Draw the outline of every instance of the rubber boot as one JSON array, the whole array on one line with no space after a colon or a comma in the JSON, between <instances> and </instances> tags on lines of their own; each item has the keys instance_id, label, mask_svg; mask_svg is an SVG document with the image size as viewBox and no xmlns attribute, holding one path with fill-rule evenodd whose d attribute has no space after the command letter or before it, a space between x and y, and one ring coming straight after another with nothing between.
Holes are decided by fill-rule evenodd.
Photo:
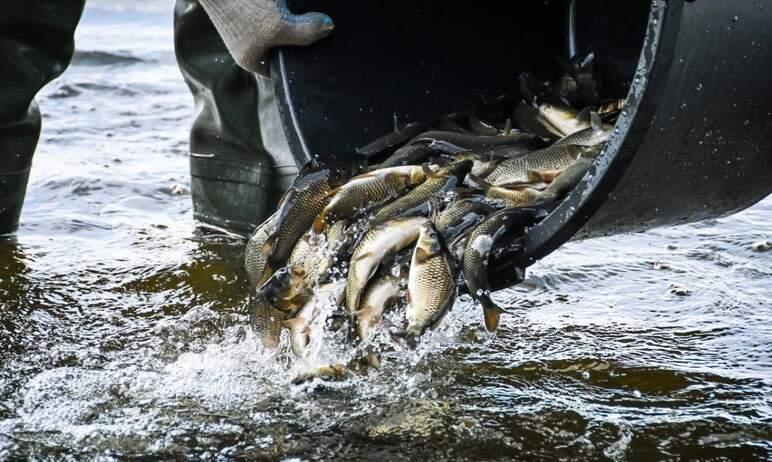
<instances>
[{"instance_id":1,"label":"rubber boot","mask_svg":"<svg viewBox=\"0 0 772 462\"><path fill-rule=\"evenodd\" d=\"M34 98L42 87L62 73L69 64L74 50L73 35L83 10L85 0L4 0L0 14L0 235L13 232L17 229L26 191L32 159L39 137L41 126L41 116Z\"/></svg>"},{"instance_id":2,"label":"rubber boot","mask_svg":"<svg viewBox=\"0 0 772 462\"><path fill-rule=\"evenodd\" d=\"M250 233L271 213L285 185L275 181L275 164L263 146L258 113L259 90L255 75L240 68L233 60L206 13L196 0L177 0L175 12L175 51L179 67L194 97L196 113L190 136L191 189L195 219L205 223L243 234ZM289 177L297 171L293 161Z\"/></svg>"}]
</instances>

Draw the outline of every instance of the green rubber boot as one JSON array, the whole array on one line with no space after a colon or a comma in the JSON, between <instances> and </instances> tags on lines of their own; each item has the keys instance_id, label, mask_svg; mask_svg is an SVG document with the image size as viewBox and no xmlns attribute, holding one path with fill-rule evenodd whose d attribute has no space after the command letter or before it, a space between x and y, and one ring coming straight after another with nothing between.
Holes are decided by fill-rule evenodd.
<instances>
[{"instance_id":1,"label":"green rubber boot","mask_svg":"<svg viewBox=\"0 0 772 462\"><path fill-rule=\"evenodd\" d=\"M25 195L32 159L39 137L41 126L41 118L34 97L42 87L62 73L68 66L74 50L73 35L82 13L85 0L4 0L0 17L0 235L16 231Z\"/></svg>"},{"instance_id":2,"label":"green rubber boot","mask_svg":"<svg viewBox=\"0 0 772 462\"><path fill-rule=\"evenodd\" d=\"M297 171L294 161L282 166L264 147L258 111L260 92L256 76L240 68L233 60L206 13L196 0L177 0L175 12L175 49L179 67L194 97L196 112L190 136L191 189L195 218L202 222L244 234L251 232L272 212L281 194Z\"/></svg>"}]
</instances>

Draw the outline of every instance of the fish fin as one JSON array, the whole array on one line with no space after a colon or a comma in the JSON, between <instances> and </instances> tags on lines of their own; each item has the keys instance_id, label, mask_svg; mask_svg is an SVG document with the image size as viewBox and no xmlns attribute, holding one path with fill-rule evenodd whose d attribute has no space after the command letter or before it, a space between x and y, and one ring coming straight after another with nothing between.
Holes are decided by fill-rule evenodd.
<instances>
[{"instance_id":1,"label":"fish fin","mask_svg":"<svg viewBox=\"0 0 772 462\"><path fill-rule=\"evenodd\" d=\"M555 180L556 177L559 176L562 170L556 169L550 169L546 170L528 170L528 181L532 183L537 182L541 182L550 183Z\"/></svg>"},{"instance_id":2,"label":"fish fin","mask_svg":"<svg viewBox=\"0 0 772 462\"><path fill-rule=\"evenodd\" d=\"M369 258L373 256L373 253L371 252L367 252L357 256L356 259L358 261L364 259Z\"/></svg>"},{"instance_id":3,"label":"fish fin","mask_svg":"<svg viewBox=\"0 0 772 462\"><path fill-rule=\"evenodd\" d=\"M317 234L321 234L325 230L326 226L326 214L323 210L315 219L313 223L312 228L313 232Z\"/></svg>"},{"instance_id":4,"label":"fish fin","mask_svg":"<svg viewBox=\"0 0 772 462\"><path fill-rule=\"evenodd\" d=\"M274 273L274 270L270 262L266 262L263 272L257 280L255 286L255 287L260 288L269 280Z\"/></svg>"},{"instance_id":5,"label":"fish fin","mask_svg":"<svg viewBox=\"0 0 772 462\"><path fill-rule=\"evenodd\" d=\"M404 340L411 349L415 349L417 345L418 337L421 335L416 335L416 333L411 331L407 329L400 329L396 330L392 330L389 332L390 336L394 339L400 340Z\"/></svg>"},{"instance_id":6,"label":"fish fin","mask_svg":"<svg viewBox=\"0 0 772 462\"><path fill-rule=\"evenodd\" d=\"M379 357L377 353L371 349L368 349L367 354L367 359L370 366L378 370L381 366L381 362Z\"/></svg>"},{"instance_id":7,"label":"fish fin","mask_svg":"<svg viewBox=\"0 0 772 462\"><path fill-rule=\"evenodd\" d=\"M577 69L580 71L590 72L593 70L595 55L594 57L594 52L590 52L582 59L578 63Z\"/></svg>"},{"instance_id":8,"label":"fish fin","mask_svg":"<svg viewBox=\"0 0 772 462\"><path fill-rule=\"evenodd\" d=\"M276 234L271 234L266 240L263 244L260 251L261 255L268 257L271 254L276 241Z\"/></svg>"},{"instance_id":9,"label":"fish fin","mask_svg":"<svg viewBox=\"0 0 772 462\"><path fill-rule=\"evenodd\" d=\"M541 181L542 179L541 175L538 171L534 170L528 170L527 175L527 181L530 182L534 182Z\"/></svg>"},{"instance_id":10,"label":"fish fin","mask_svg":"<svg viewBox=\"0 0 772 462\"><path fill-rule=\"evenodd\" d=\"M500 320L500 315L506 311L504 310L492 302L491 301L483 303L483 307L484 321L485 327L488 332L496 332L499 326Z\"/></svg>"},{"instance_id":11,"label":"fish fin","mask_svg":"<svg viewBox=\"0 0 772 462\"><path fill-rule=\"evenodd\" d=\"M436 176L436 174L427 164L423 164L421 167L424 174L427 178L434 177Z\"/></svg>"},{"instance_id":12,"label":"fish fin","mask_svg":"<svg viewBox=\"0 0 772 462\"><path fill-rule=\"evenodd\" d=\"M441 208L440 204L441 200L437 197L433 197L429 202L429 218L432 223L436 223L436 222L441 214Z\"/></svg>"},{"instance_id":13,"label":"fish fin","mask_svg":"<svg viewBox=\"0 0 772 462\"><path fill-rule=\"evenodd\" d=\"M602 120L598 114L597 112L593 111L590 114L590 120L591 126L593 131L597 132L600 131L600 132L604 131L603 128L603 124Z\"/></svg>"},{"instance_id":14,"label":"fish fin","mask_svg":"<svg viewBox=\"0 0 772 462\"><path fill-rule=\"evenodd\" d=\"M507 136L511 135L512 131L512 122L511 118L507 118L505 124L502 134L505 136Z\"/></svg>"},{"instance_id":15,"label":"fish fin","mask_svg":"<svg viewBox=\"0 0 772 462\"><path fill-rule=\"evenodd\" d=\"M470 173L467 176L468 180L471 181L474 186L486 192L493 186L481 178Z\"/></svg>"},{"instance_id":16,"label":"fish fin","mask_svg":"<svg viewBox=\"0 0 772 462\"><path fill-rule=\"evenodd\" d=\"M432 258L432 254L428 252L426 252L423 248L419 247L415 248L414 258L417 264L422 264L428 261Z\"/></svg>"},{"instance_id":17,"label":"fish fin","mask_svg":"<svg viewBox=\"0 0 772 462\"><path fill-rule=\"evenodd\" d=\"M305 331L309 328L307 322L303 317L298 316L287 320L282 321L282 325L287 328L291 330L299 329L301 333Z\"/></svg>"},{"instance_id":18,"label":"fish fin","mask_svg":"<svg viewBox=\"0 0 772 462\"><path fill-rule=\"evenodd\" d=\"M498 188L503 188L509 190L515 191L519 191L528 189L532 189L536 182L528 181L524 182L516 182L508 183L497 185Z\"/></svg>"},{"instance_id":19,"label":"fish fin","mask_svg":"<svg viewBox=\"0 0 772 462\"><path fill-rule=\"evenodd\" d=\"M577 114L576 119L581 122L584 122L591 123L591 116L593 112L593 108L589 106L583 109Z\"/></svg>"}]
</instances>

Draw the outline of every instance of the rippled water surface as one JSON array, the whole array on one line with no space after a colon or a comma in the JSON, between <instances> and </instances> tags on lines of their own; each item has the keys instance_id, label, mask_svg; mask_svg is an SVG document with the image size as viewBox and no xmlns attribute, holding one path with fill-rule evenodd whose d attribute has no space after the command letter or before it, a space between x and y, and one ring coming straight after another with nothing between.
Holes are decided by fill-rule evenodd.
<instances>
[{"instance_id":1,"label":"rippled water surface","mask_svg":"<svg viewBox=\"0 0 772 462\"><path fill-rule=\"evenodd\" d=\"M0 459L182 458L201 459L363 458L660 460L665 459L767 459L772 450L772 198L734 217L641 234L570 243L531 269L526 283L497 295L519 309L504 317L499 336L490 339L481 328L480 312L461 300L441 328L415 354L397 350L385 357L383 369L340 383L290 384L299 368L286 348L276 357L260 350L246 324L246 280L241 267L242 239L195 230L188 190L187 131L193 111L192 101L173 61L170 4L93 1L78 32L78 52L72 67L40 95L45 124L18 239L0 243ZM336 343L313 359L320 362L344 355L345 343Z\"/></svg>"}]
</instances>

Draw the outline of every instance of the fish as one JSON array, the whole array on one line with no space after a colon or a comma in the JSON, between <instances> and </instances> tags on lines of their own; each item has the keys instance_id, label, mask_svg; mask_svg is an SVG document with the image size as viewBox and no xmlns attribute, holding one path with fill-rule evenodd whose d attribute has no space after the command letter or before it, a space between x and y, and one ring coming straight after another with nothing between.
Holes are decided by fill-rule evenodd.
<instances>
[{"instance_id":1,"label":"fish","mask_svg":"<svg viewBox=\"0 0 772 462\"><path fill-rule=\"evenodd\" d=\"M590 157L580 157L563 170L543 191L537 192L538 199L535 203L541 204L553 202L561 198L576 187L593 164L594 159Z\"/></svg>"},{"instance_id":2,"label":"fish","mask_svg":"<svg viewBox=\"0 0 772 462\"><path fill-rule=\"evenodd\" d=\"M477 110L473 110L470 115L468 120L469 126L472 132L478 135L485 136L493 136L500 135L501 131L496 127L492 124L487 122L480 117Z\"/></svg>"},{"instance_id":3,"label":"fish","mask_svg":"<svg viewBox=\"0 0 772 462\"><path fill-rule=\"evenodd\" d=\"M532 178L528 172L539 170L549 170L562 169L569 165L585 151L585 147L574 145L557 145L533 152L501 162L484 180L496 186L510 183L523 182L529 182Z\"/></svg>"},{"instance_id":4,"label":"fish","mask_svg":"<svg viewBox=\"0 0 772 462\"><path fill-rule=\"evenodd\" d=\"M459 112L457 113L452 113L442 117L433 123L433 129L443 131L448 131L460 133L472 133L465 127L465 123L468 119L468 113Z\"/></svg>"},{"instance_id":5,"label":"fish","mask_svg":"<svg viewBox=\"0 0 772 462\"><path fill-rule=\"evenodd\" d=\"M453 162L435 172L426 171L427 179L423 183L396 200L380 209L373 217L373 223L380 223L406 213L417 212L429 213L431 199L439 193L450 191L462 183L463 179L473 166L473 162L469 160L462 160L457 162Z\"/></svg>"},{"instance_id":6,"label":"fish","mask_svg":"<svg viewBox=\"0 0 772 462\"><path fill-rule=\"evenodd\" d=\"M488 280L488 262L491 250L503 235L521 235L527 227L535 223L541 213L538 209L530 208L506 208L491 215L476 226L468 236L463 256L462 270L466 286L470 295L481 304L483 310L485 327L490 332L495 332L498 327L500 315L505 311L493 302L490 296L490 286Z\"/></svg>"},{"instance_id":7,"label":"fish","mask_svg":"<svg viewBox=\"0 0 772 462\"><path fill-rule=\"evenodd\" d=\"M260 257L266 260L263 271L256 284L259 287L270 278L273 272L285 265L301 236L310 229L314 221L330 200L330 192L342 184L354 173L363 168L363 164L355 158L340 160L330 155L329 160L323 163L317 160L312 160L303 167L287 192L283 195L278 207L275 228L263 244Z\"/></svg>"},{"instance_id":8,"label":"fish","mask_svg":"<svg viewBox=\"0 0 772 462\"><path fill-rule=\"evenodd\" d=\"M595 60L595 56L592 51L586 55L577 54L569 60L561 57L558 61L565 71L571 75L576 83L578 88L578 94L577 103L588 105L595 105L600 101L601 87L601 82L600 75L596 72L594 64Z\"/></svg>"},{"instance_id":9,"label":"fish","mask_svg":"<svg viewBox=\"0 0 772 462\"><path fill-rule=\"evenodd\" d=\"M247 278L251 287L255 287L258 279L264 270L267 259L267 255L261 252L261 250L265 242L274 231L278 218L278 214L274 213L259 226L255 230L250 237L245 248L245 255L244 266L247 272Z\"/></svg>"},{"instance_id":10,"label":"fish","mask_svg":"<svg viewBox=\"0 0 772 462\"><path fill-rule=\"evenodd\" d=\"M282 325L290 331L290 343L293 353L299 358L305 357L306 349L310 342L310 336L311 332L310 325L314 320L320 308L329 302L337 305L342 302L346 284L344 278L336 281L331 282L321 285L311 299L297 312L296 316L290 319L283 321Z\"/></svg>"},{"instance_id":11,"label":"fish","mask_svg":"<svg viewBox=\"0 0 772 462\"><path fill-rule=\"evenodd\" d=\"M506 135L482 136L474 134L468 134L433 130L421 134L411 140L411 144L422 141L444 141L466 149L472 149L523 143L538 142L542 141L540 137L532 133L524 131L513 131Z\"/></svg>"},{"instance_id":12,"label":"fish","mask_svg":"<svg viewBox=\"0 0 772 462\"><path fill-rule=\"evenodd\" d=\"M363 295L359 309L353 313L356 323L356 334L358 338L366 347L368 362L372 367L380 368L380 360L376 352L372 350L369 344L374 334L374 330L382 321L384 311L394 305L401 297L401 277L388 273L384 273L369 282Z\"/></svg>"},{"instance_id":13,"label":"fish","mask_svg":"<svg viewBox=\"0 0 772 462\"><path fill-rule=\"evenodd\" d=\"M590 127L590 115L592 108L588 107L579 112L571 107L545 103L539 106L539 114L538 119L544 126L549 131L559 137L564 137L571 134Z\"/></svg>"},{"instance_id":14,"label":"fish","mask_svg":"<svg viewBox=\"0 0 772 462\"><path fill-rule=\"evenodd\" d=\"M564 137L555 142L552 146L569 145L573 145L589 147L603 143L609 138L612 129L612 125L604 124L597 113L593 112L590 114L591 119L591 126Z\"/></svg>"},{"instance_id":15,"label":"fish","mask_svg":"<svg viewBox=\"0 0 772 462\"><path fill-rule=\"evenodd\" d=\"M431 142L413 142L398 149L378 166L379 169L396 167L397 166L421 164L436 152L431 146Z\"/></svg>"},{"instance_id":16,"label":"fish","mask_svg":"<svg viewBox=\"0 0 772 462\"><path fill-rule=\"evenodd\" d=\"M327 277L327 274L332 264L332 253L326 252L322 245L322 241L314 233L308 232L299 239L288 261L288 267L301 267L304 271L304 276L300 286L305 290L312 290L318 281L322 280Z\"/></svg>"},{"instance_id":17,"label":"fish","mask_svg":"<svg viewBox=\"0 0 772 462\"><path fill-rule=\"evenodd\" d=\"M278 344L283 321L295 314L297 310L307 303L311 296L311 288L304 286L306 272L303 266L299 264L293 264L281 268L273 274L264 284L254 291L250 297L250 321L265 348L275 348Z\"/></svg>"},{"instance_id":18,"label":"fish","mask_svg":"<svg viewBox=\"0 0 772 462\"><path fill-rule=\"evenodd\" d=\"M446 141L426 138L413 141L409 144L402 147L379 165L379 168L385 168L403 165L417 165L426 162L431 156L446 155L453 155L464 152L469 152L468 148L462 147ZM517 146L522 146L522 143Z\"/></svg>"},{"instance_id":19,"label":"fish","mask_svg":"<svg viewBox=\"0 0 772 462\"><path fill-rule=\"evenodd\" d=\"M626 98L621 98L617 99L613 99L604 101L600 103L595 111L603 118L616 115L623 109L627 102Z\"/></svg>"},{"instance_id":20,"label":"fish","mask_svg":"<svg viewBox=\"0 0 772 462\"><path fill-rule=\"evenodd\" d=\"M544 200L542 191L529 187L527 183L513 188L492 185L484 180L469 174L469 179L483 190L487 198L493 200L500 200L510 207L523 207L541 204Z\"/></svg>"},{"instance_id":21,"label":"fish","mask_svg":"<svg viewBox=\"0 0 772 462\"><path fill-rule=\"evenodd\" d=\"M471 160L473 163L469 173L477 176L484 177L494 169L500 160L500 159L490 155L484 155L469 151L453 155L453 160L457 161L464 160Z\"/></svg>"},{"instance_id":22,"label":"fish","mask_svg":"<svg viewBox=\"0 0 772 462\"><path fill-rule=\"evenodd\" d=\"M353 375L351 371L344 365L340 364L333 364L331 365L327 365L317 366L307 370L299 374L292 380L292 384L297 385L316 379L329 380L345 380Z\"/></svg>"},{"instance_id":23,"label":"fish","mask_svg":"<svg viewBox=\"0 0 772 462\"><path fill-rule=\"evenodd\" d=\"M406 316L408 323L406 330L408 342L412 343L423 334L426 329L435 325L453 304L456 293L456 265L450 256L441 236L431 223L426 222L421 226L420 233L412 257L409 271Z\"/></svg>"},{"instance_id":24,"label":"fish","mask_svg":"<svg viewBox=\"0 0 772 462\"><path fill-rule=\"evenodd\" d=\"M557 96L551 82L542 80L536 77L531 72L522 72L518 77L520 93L524 100L531 105L537 105L543 103L561 103L561 100Z\"/></svg>"},{"instance_id":25,"label":"fish","mask_svg":"<svg viewBox=\"0 0 772 462\"><path fill-rule=\"evenodd\" d=\"M360 309L360 298L368 282L375 273L382 261L388 256L393 255L410 246L417 240L421 226L429 221L424 216L392 219L374 227L367 231L356 247L350 260L347 278L346 293L346 306L350 314Z\"/></svg>"},{"instance_id":26,"label":"fish","mask_svg":"<svg viewBox=\"0 0 772 462\"><path fill-rule=\"evenodd\" d=\"M271 307L289 315L293 314L309 299L311 294L309 289L304 284L306 273L304 267L296 263L295 265L282 267L277 271L256 291L256 295L269 303Z\"/></svg>"},{"instance_id":27,"label":"fish","mask_svg":"<svg viewBox=\"0 0 772 462\"><path fill-rule=\"evenodd\" d=\"M561 99L565 105L573 106L577 104L579 100L579 89L578 85L570 73L564 73L557 82L556 89L556 93Z\"/></svg>"},{"instance_id":28,"label":"fish","mask_svg":"<svg viewBox=\"0 0 772 462\"><path fill-rule=\"evenodd\" d=\"M400 166L380 169L357 176L342 186L329 192L332 198L313 222L313 230L317 233L323 232L327 225L328 221L352 217L363 211L370 209L379 205L402 194L410 188L422 183L427 177L426 170L418 166Z\"/></svg>"},{"instance_id":29,"label":"fish","mask_svg":"<svg viewBox=\"0 0 772 462\"><path fill-rule=\"evenodd\" d=\"M250 297L249 311L250 323L258 339L263 347L267 349L275 349L279 344L282 327L282 323L286 318L286 314L275 308L263 297L257 294L252 294Z\"/></svg>"},{"instance_id":30,"label":"fish","mask_svg":"<svg viewBox=\"0 0 772 462\"><path fill-rule=\"evenodd\" d=\"M556 135L547 129L539 120L539 112L538 108L528 104L520 103L515 108L513 112L513 119L516 126L523 130L525 130L535 134L544 139L551 140L559 139L560 135Z\"/></svg>"},{"instance_id":31,"label":"fish","mask_svg":"<svg viewBox=\"0 0 772 462\"><path fill-rule=\"evenodd\" d=\"M456 200L446 207L446 209L440 213L434 221L435 227L442 235L446 242L452 242L466 230L473 226L490 214L496 210L496 207L485 200L477 197Z\"/></svg>"},{"instance_id":32,"label":"fish","mask_svg":"<svg viewBox=\"0 0 772 462\"><path fill-rule=\"evenodd\" d=\"M359 154L369 157L374 157L389 154L393 152L401 146L417 135L430 129L428 125L422 122L413 122L405 125L400 128L377 139L357 149Z\"/></svg>"}]
</instances>

